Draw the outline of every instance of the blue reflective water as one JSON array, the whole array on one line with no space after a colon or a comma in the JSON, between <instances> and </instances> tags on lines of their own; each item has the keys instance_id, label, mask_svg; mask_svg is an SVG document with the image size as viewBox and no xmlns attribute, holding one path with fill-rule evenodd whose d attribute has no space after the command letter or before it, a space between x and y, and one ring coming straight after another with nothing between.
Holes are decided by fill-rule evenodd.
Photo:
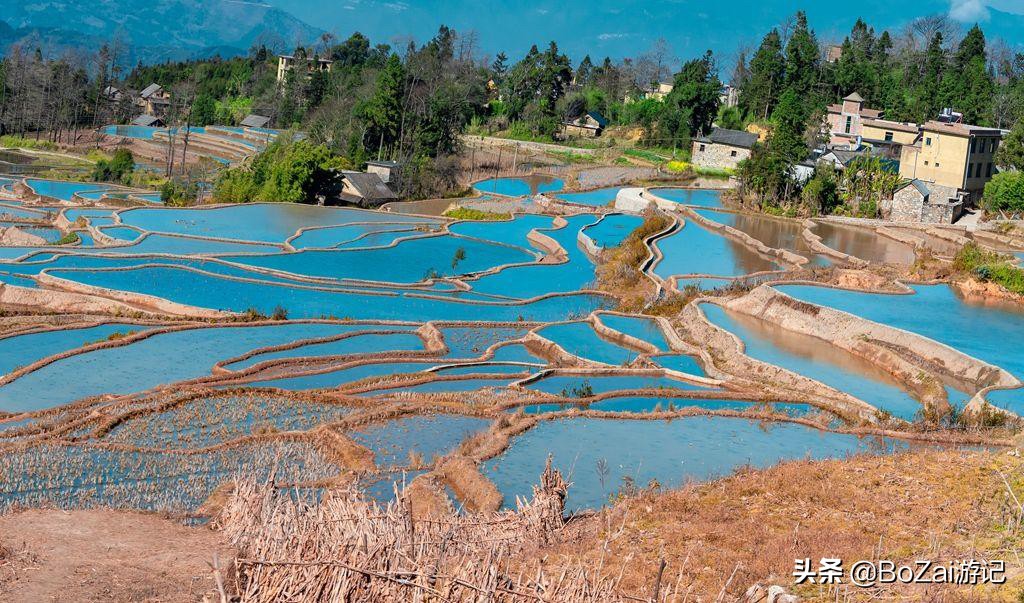
<instances>
[{"instance_id":1,"label":"blue reflective water","mask_svg":"<svg viewBox=\"0 0 1024 603\"><path fill-rule=\"evenodd\" d=\"M352 439L374 451L378 466L402 466L410 464L410 454L414 452L422 456L423 460L429 463L439 456L448 452L469 436L488 427L489 421L480 418L449 415L429 415L392 420L383 424L370 426L349 433Z\"/></svg>"},{"instance_id":2,"label":"blue reflective water","mask_svg":"<svg viewBox=\"0 0 1024 603\"><path fill-rule=\"evenodd\" d=\"M618 315L618 314L602 313L597 316L602 324L612 329L650 343L662 351L670 351L671 349L659 324L653 319L647 317Z\"/></svg>"},{"instance_id":3,"label":"blue reflective water","mask_svg":"<svg viewBox=\"0 0 1024 603\"><path fill-rule=\"evenodd\" d=\"M386 233L390 235L388 242L392 239L402 236L413 236L424 233L415 231L410 224L398 225L376 224L368 225L349 225L308 230L289 243L296 249L319 248L333 248L350 242L355 243L359 246L370 246L374 243L366 235L373 233Z\"/></svg>"},{"instance_id":4,"label":"blue reflective water","mask_svg":"<svg viewBox=\"0 0 1024 603\"><path fill-rule=\"evenodd\" d=\"M1012 305L980 305L964 300L946 285L913 285L914 295L892 295L865 293L822 287L788 285L775 287L780 291L803 301L828 306L878 322L919 334L945 344L961 352L1003 368L1019 378L1024 378L1024 347L1014 343L1024 341L1024 311Z\"/></svg>"},{"instance_id":5,"label":"blue reflective water","mask_svg":"<svg viewBox=\"0 0 1024 603\"><path fill-rule=\"evenodd\" d=\"M516 197L543 193L556 192L564 188L564 182L560 179L548 176L537 175L523 178L493 178L477 182L473 186L478 191Z\"/></svg>"},{"instance_id":6,"label":"blue reflective water","mask_svg":"<svg viewBox=\"0 0 1024 603\"><path fill-rule=\"evenodd\" d=\"M638 353L632 350L601 339L593 329L589 323L581 321L548 326L539 330L537 334L560 346L563 350L575 356L589 360L614 366L621 366L626 365L636 358Z\"/></svg>"},{"instance_id":7,"label":"blue reflective water","mask_svg":"<svg viewBox=\"0 0 1024 603\"><path fill-rule=\"evenodd\" d=\"M652 360L659 366L669 369L689 374L700 376L704 376L705 374L698 361L693 357L682 354L674 354L672 355L665 355L653 357Z\"/></svg>"},{"instance_id":8,"label":"blue reflective water","mask_svg":"<svg viewBox=\"0 0 1024 603\"><path fill-rule=\"evenodd\" d=\"M706 207L722 207L721 192L716 190L696 189L674 188L652 188L650 190L654 195L670 201L682 204Z\"/></svg>"},{"instance_id":9,"label":"blue reflective water","mask_svg":"<svg viewBox=\"0 0 1024 603\"><path fill-rule=\"evenodd\" d=\"M552 225L552 217L529 214L517 216L511 221L467 221L454 224L449 227L450 232L469 237L474 237L521 247L531 247L526 235L533 229L550 229Z\"/></svg>"},{"instance_id":10,"label":"blue reflective water","mask_svg":"<svg viewBox=\"0 0 1024 603\"><path fill-rule=\"evenodd\" d=\"M557 375L543 378L525 385L529 389L566 397L586 397L585 392L592 390L595 394L623 390L648 389L678 389L687 390L704 389L703 387L665 377L638 375Z\"/></svg>"},{"instance_id":11,"label":"blue reflective water","mask_svg":"<svg viewBox=\"0 0 1024 603\"><path fill-rule=\"evenodd\" d=\"M729 410L740 411L769 409L775 412L792 416L804 415L814 410L812 406L805 404L776 403L766 404L739 400L719 399L700 399L666 396L618 396L593 402L587 405L577 404L557 404L551 403L530 405L523 408L527 414L540 414L548 412L556 412L576 407L599 411L614 412L646 413L662 411L669 411L692 407L710 410Z\"/></svg>"},{"instance_id":12,"label":"blue reflective water","mask_svg":"<svg viewBox=\"0 0 1024 603\"><path fill-rule=\"evenodd\" d=\"M110 125L103 128L103 132L110 136L116 136L141 139L152 139L155 133L166 131L166 129L154 127L133 125Z\"/></svg>"},{"instance_id":13,"label":"blue reflective water","mask_svg":"<svg viewBox=\"0 0 1024 603\"><path fill-rule=\"evenodd\" d=\"M611 248L619 245L637 228L644 222L642 217L623 214L612 214L607 216L596 225L586 227L583 232L592 239L597 246L604 248Z\"/></svg>"},{"instance_id":14,"label":"blue reflective water","mask_svg":"<svg viewBox=\"0 0 1024 603\"><path fill-rule=\"evenodd\" d=\"M561 245L568 255L568 261L561 264L530 265L506 269L496 274L484 277L474 282L472 286L476 291L498 295L513 296L523 299L554 292L567 292L590 288L595 278L595 266L585 252L578 246L578 232L598 219L592 215L579 215L567 218L568 223L564 228L543 232Z\"/></svg>"},{"instance_id":15,"label":"blue reflective water","mask_svg":"<svg viewBox=\"0 0 1024 603\"><path fill-rule=\"evenodd\" d=\"M419 372L432 367L434 363L428 362L416 363L406 362L365 364L339 370L308 375L278 378L255 382L251 385L267 387L275 387L287 390L301 390L327 388L335 388L367 378Z\"/></svg>"},{"instance_id":16,"label":"blue reflective water","mask_svg":"<svg viewBox=\"0 0 1024 603\"><path fill-rule=\"evenodd\" d=\"M240 370L266 361L288 358L335 356L358 354L367 354L391 351L409 351L423 349L422 341L415 333L397 333L393 334L368 334L358 335L334 341L304 345L298 348L262 353L225 366L232 370ZM347 331L351 332L372 329L373 327L351 325Z\"/></svg>"},{"instance_id":17,"label":"blue reflective water","mask_svg":"<svg viewBox=\"0 0 1024 603\"><path fill-rule=\"evenodd\" d=\"M414 283L438 275L450 276L480 271L505 264L531 261L533 256L522 251L473 239L450 236L437 236L404 241L392 248L367 250L335 251L308 250L295 253L229 258L239 263L292 273L340 279L372 280L396 283Z\"/></svg>"},{"instance_id":18,"label":"blue reflective water","mask_svg":"<svg viewBox=\"0 0 1024 603\"><path fill-rule=\"evenodd\" d=\"M900 418L911 420L921 408L920 404L887 373L868 362L822 340L788 331L776 325L755 318L729 313L717 305L705 303L700 306L710 322L736 335L744 344L746 354L752 358L790 370L852 395Z\"/></svg>"},{"instance_id":19,"label":"blue reflective water","mask_svg":"<svg viewBox=\"0 0 1024 603\"><path fill-rule=\"evenodd\" d=\"M568 491L567 511L601 507L621 488L626 477L641 488L654 479L665 488L677 487L689 480L706 480L725 476L742 466L767 467L784 460L811 458L840 458L860 452L886 452L906 448L903 442L885 439L859 439L850 435L822 432L796 424L766 424L740 419L717 417L693 417L665 422L590 419L580 418L545 422L517 438L507 452L483 465L482 470L499 488L505 498L505 506L514 506L515 496L529 497L549 455L553 455L554 464L573 485ZM605 473L597 469L602 465L608 468Z\"/></svg>"},{"instance_id":20,"label":"blue reflective water","mask_svg":"<svg viewBox=\"0 0 1024 603\"><path fill-rule=\"evenodd\" d=\"M610 303L607 298L593 295L579 294L547 298L528 303L463 303L408 294L394 295L373 295L227 280L174 267L141 267L129 270L84 272L80 271L50 270L54 276L98 286L153 295L194 306L243 312L251 307L269 315L279 305L285 308L292 318L329 316L360 319L390 319L424 321L434 319L485 321L527 321L549 322L561 320L571 315L581 316Z\"/></svg>"},{"instance_id":21,"label":"blue reflective water","mask_svg":"<svg viewBox=\"0 0 1024 603\"><path fill-rule=\"evenodd\" d=\"M307 338L320 337L343 332L344 326L295 323L272 326L192 329L157 335L128 345L98 350L62 359L0 387L0 411L20 411L47 408L97 394L123 394L141 391L161 384L208 375L214 363L256 348Z\"/></svg>"},{"instance_id":22,"label":"blue reflective water","mask_svg":"<svg viewBox=\"0 0 1024 603\"><path fill-rule=\"evenodd\" d=\"M691 275L736 276L758 272L781 269L776 263L761 256L739 242L707 229L691 220L686 222L684 227L671 235L658 241L657 245L665 257L655 265L655 273L664 279L674 275Z\"/></svg>"},{"instance_id":23,"label":"blue reflective water","mask_svg":"<svg viewBox=\"0 0 1024 603\"><path fill-rule=\"evenodd\" d=\"M36 194L69 202L76 193L100 190L109 188L105 185L75 182L35 179L27 179L26 183Z\"/></svg>"},{"instance_id":24,"label":"blue reflective water","mask_svg":"<svg viewBox=\"0 0 1024 603\"><path fill-rule=\"evenodd\" d=\"M8 337L0 340L0 373L5 374L47 357L88 344L105 340L114 333L125 334L147 330L146 326L119 323L113 323L96 326L71 329L65 329Z\"/></svg>"},{"instance_id":25,"label":"blue reflective water","mask_svg":"<svg viewBox=\"0 0 1024 603\"><path fill-rule=\"evenodd\" d=\"M304 227L338 225L355 222L396 222L412 224L435 221L427 218L335 207L323 207L291 203L254 203L206 209L142 208L124 211L120 214L122 222L150 231L179 233L189 235L280 243Z\"/></svg>"},{"instance_id":26,"label":"blue reflective water","mask_svg":"<svg viewBox=\"0 0 1024 603\"><path fill-rule=\"evenodd\" d=\"M556 195L560 199L572 203L596 207L608 205L614 203L618 192L624 187L611 187L590 191L574 193L563 193Z\"/></svg>"}]
</instances>

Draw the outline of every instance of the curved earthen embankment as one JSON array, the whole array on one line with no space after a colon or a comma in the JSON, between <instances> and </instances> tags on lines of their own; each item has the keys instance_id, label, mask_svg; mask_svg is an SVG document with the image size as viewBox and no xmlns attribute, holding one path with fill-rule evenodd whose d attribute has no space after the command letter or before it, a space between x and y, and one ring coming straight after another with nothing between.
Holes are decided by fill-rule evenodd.
<instances>
[{"instance_id":1,"label":"curved earthen embankment","mask_svg":"<svg viewBox=\"0 0 1024 603\"><path fill-rule=\"evenodd\" d=\"M613 329L604 324L601 320L601 314L613 314L621 316L632 316L628 314L607 312L606 311L598 312L595 311L589 315L587 320L600 338L615 344L635 350L639 351L644 354L655 354L661 351L656 346L642 339ZM657 324L661 329L661 323Z\"/></svg>"},{"instance_id":2,"label":"curved earthen embankment","mask_svg":"<svg viewBox=\"0 0 1024 603\"><path fill-rule=\"evenodd\" d=\"M746 233L727 225L709 219L697 213L694 209L687 206L680 206L680 210L693 220L711 230L722 233L748 247L767 259L778 261L797 268L809 263L810 259L800 255L784 249L770 247Z\"/></svg>"},{"instance_id":3,"label":"curved earthen embankment","mask_svg":"<svg viewBox=\"0 0 1024 603\"><path fill-rule=\"evenodd\" d=\"M153 314L207 319L235 317L235 313L213 310L182 304L153 296L110 289L81 283L50 275L43 271L36 278L40 285L51 288L48 293L78 294L76 297L105 298L115 310ZM96 311L73 305L67 309L58 311L78 312ZM62 295L54 295L54 299L64 299Z\"/></svg>"},{"instance_id":4,"label":"curved earthen embankment","mask_svg":"<svg viewBox=\"0 0 1024 603\"><path fill-rule=\"evenodd\" d=\"M803 228L802 235L812 251L839 261L860 268L868 267L869 262L834 249L822 243L822 237L812 232L816 222L810 219L806 219L803 223Z\"/></svg>"},{"instance_id":5,"label":"curved earthen embankment","mask_svg":"<svg viewBox=\"0 0 1024 603\"><path fill-rule=\"evenodd\" d=\"M723 304L729 309L765 320L787 330L821 339L874 364L910 387L924 403L942 405L945 401L945 393L932 374L937 372L961 382L969 383L979 388L991 385L1014 385L1020 382L1004 370L962 353L952 348L916 334L873 322L842 311L799 301L768 286L761 286L746 295Z\"/></svg>"},{"instance_id":6,"label":"curved earthen embankment","mask_svg":"<svg viewBox=\"0 0 1024 603\"><path fill-rule=\"evenodd\" d=\"M751 390L767 389L777 398L810 404L838 415L853 423L877 423L877 409L866 402L816 381L774 365L756 360L746 355L744 343L735 335L711 323L699 308L701 302L720 303L716 298L700 298L684 307L680 320L680 327L695 341L702 342L699 351L705 370L710 377L734 383Z\"/></svg>"},{"instance_id":7,"label":"curved earthen embankment","mask_svg":"<svg viewBox=\"0 0 1024 603\"><path fill-rule=\"evenodd\" d=\"M91 292L68 290L49 290L23 287L0 282L0 305L6 308L38 312L43 311L62 313L76 313L105 314L119 316L130 316L142 314L156 315L161 312L145 310L125 302L91 294ZM40 283L44 283L44 275L39 276Z\"/></svg>"}]
</instances>

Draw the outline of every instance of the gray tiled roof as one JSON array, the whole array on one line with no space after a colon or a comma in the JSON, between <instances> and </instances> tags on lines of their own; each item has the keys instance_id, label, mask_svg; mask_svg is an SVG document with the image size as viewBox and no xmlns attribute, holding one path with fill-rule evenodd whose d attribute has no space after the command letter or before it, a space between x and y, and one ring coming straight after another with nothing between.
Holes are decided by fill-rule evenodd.
<instances>
[{"instance_id":1,"label":"gray tiled roof","mask_svg":"<svg viewBox=\"0 0 1024 603\"><path fill-rule=\"evenodd\" d=\"M747 132L715 127L708 136L698 139L705 142L743 148L750 149L758 139L757 135Z\"/></svg>"},{"instance_id":2,"label":"gray tiled roof","mask_svg":"<svg viewBox=\"0 0 1024 603\"><path fill-rule=\"evenodd\" d=\"M393 191L385 184L377 174L349 171L345 171L342 175L364 199L373 200L396 199L397 197Z\"/></svg>"},{"instance_id":3,"label":"gray tiled roof","mask_svg":"<svg viewBox=\"0 0 1024 603\"><path fill-rule=\"evenodd\" d=\"M251 114L242 120L240 125L245 127L262 128L266 127L270 123L270 119L271 118L255 114Z\"/></svg>"}]
</instances>

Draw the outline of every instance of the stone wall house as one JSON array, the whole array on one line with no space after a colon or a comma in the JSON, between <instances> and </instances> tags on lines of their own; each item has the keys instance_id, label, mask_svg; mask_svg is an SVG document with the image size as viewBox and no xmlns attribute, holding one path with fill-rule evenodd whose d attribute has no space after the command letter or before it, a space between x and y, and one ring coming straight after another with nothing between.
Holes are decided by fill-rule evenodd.
<instances>
[{"instance_id":1,"label":"stone wall house","mask_svg":"<svg viewBox=\"0 0 1024 603\"><path fill-rule=\"evenodd\" d=\"M883 216L894 222L911 222L945 224L952 224L963 214L964 204L957 189L917 179L913 179L905 184L895 192L892 199L882 200L881 207Z\"/></svg>"},{"instance_id":2,"label":"stone wall house","mask_svg":"<svg viewBox=\"0 0 1024 603\"><path fill-rule=\"evenodd\" d=\"M562 138L599 137L608 123L601 114L595 111L591 111L574 120L564 122L562 125Z\"/></svg>"},{"instance_id":3,"label":"stone wall house","mask_svg":"<svg viewBox=\"0 0 1024 603\"><path fill-rule=\"evenodd\" d=\"M714 128L708 136L696 138L693 142L691 156L693 164L700 167L718 169L736 169L740 161L749 158L753 145L758 139L757 135L748 132L718 128Z\"/></svg>"}]
</instances>

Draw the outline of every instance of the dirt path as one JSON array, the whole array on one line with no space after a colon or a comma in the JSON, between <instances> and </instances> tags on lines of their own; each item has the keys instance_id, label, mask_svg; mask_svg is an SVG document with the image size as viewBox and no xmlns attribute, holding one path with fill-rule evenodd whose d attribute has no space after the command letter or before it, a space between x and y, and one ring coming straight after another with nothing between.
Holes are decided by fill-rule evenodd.
<instances>
[{"instance_id":1,"label":"dirt path","mask_svg":"<svg viewBox=\"0 0 1024 603\"><path fill-rule=\"evenodd\" d=\"M33 510L0 517L0 601L72 601L76 602L141 601L179 602L200 601L205 593L216 590L209 564L216 550L225 562L233 557L221 534L205 528L186 527L156 515L104 510L78 511Z\"/></svg>"}]
</instances>

